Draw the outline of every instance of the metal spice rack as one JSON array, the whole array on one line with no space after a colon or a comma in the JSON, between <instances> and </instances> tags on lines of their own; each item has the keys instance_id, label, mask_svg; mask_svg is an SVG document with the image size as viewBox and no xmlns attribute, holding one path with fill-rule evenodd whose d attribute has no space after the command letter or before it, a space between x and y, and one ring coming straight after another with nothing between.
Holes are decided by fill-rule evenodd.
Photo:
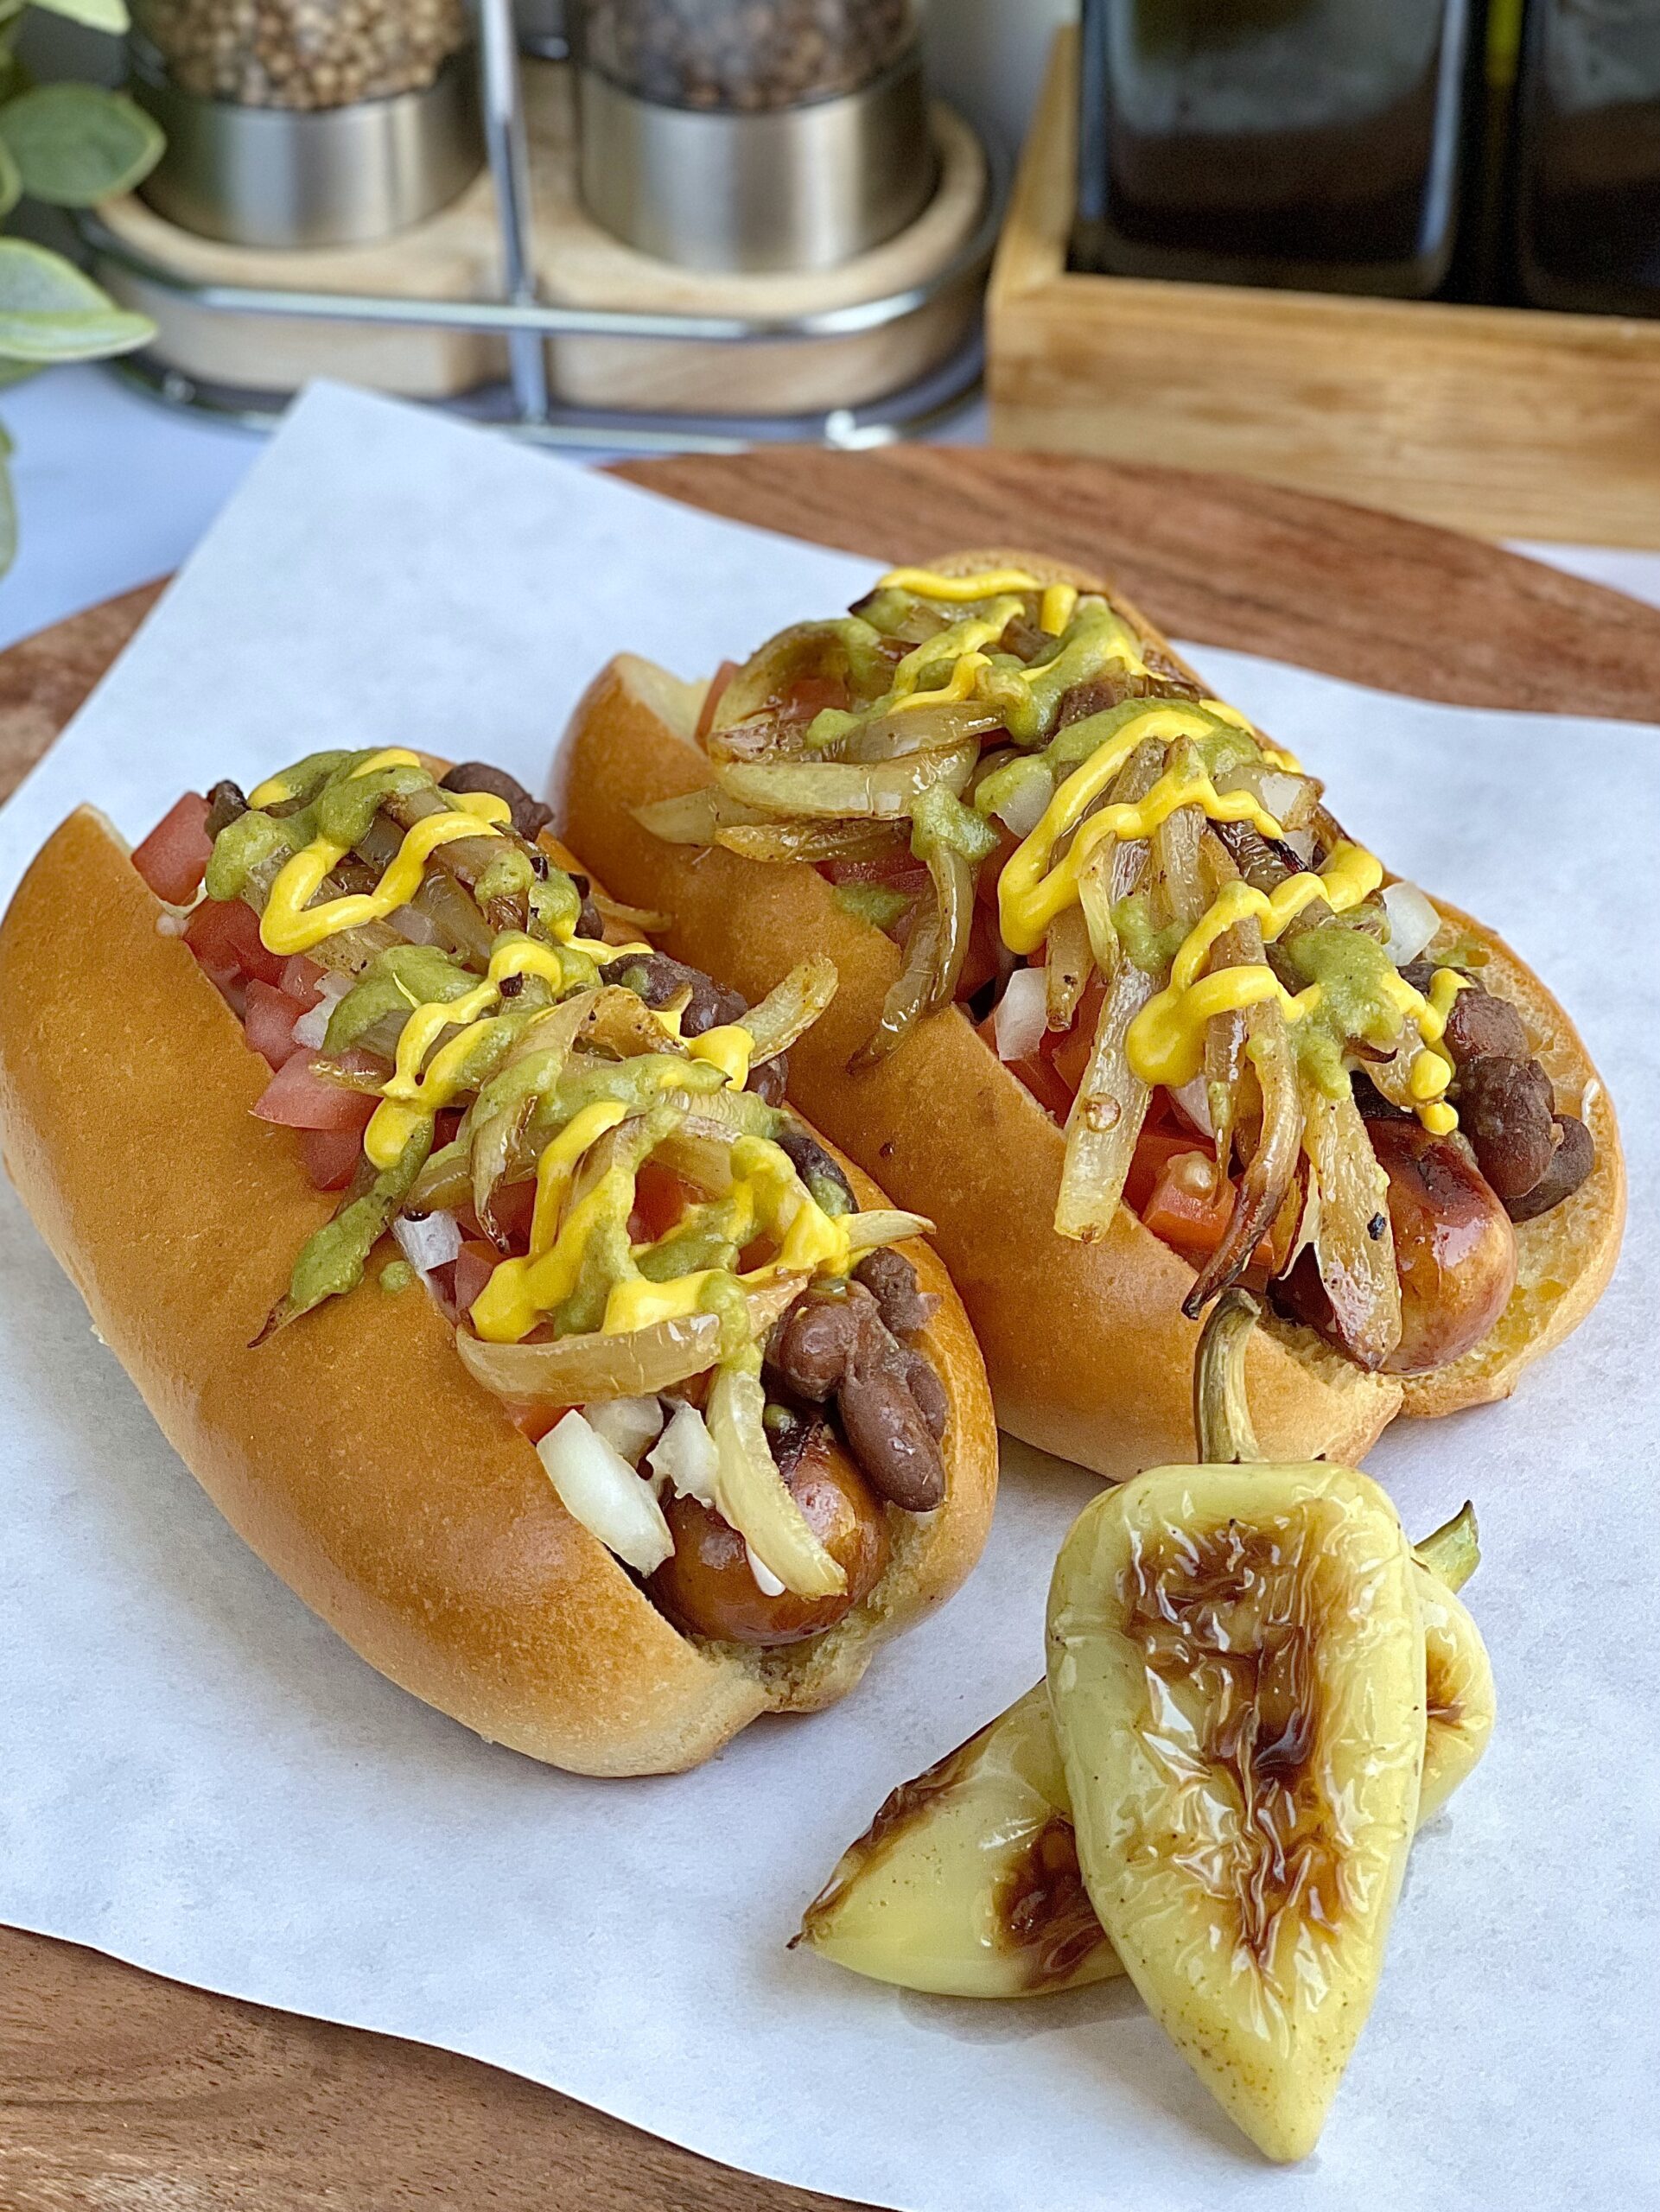
<instances>
[{"instance_id":1,"label":"metal spice rack","mask_svg":"<svg viewBox=\"0 0 1660 2212\"><path fill-rule=\"evenodd\" d=\"M506 283L501 300L452 301L353 292L329 293L195 281L183 276L117 236L90 210L76 219L88 251L202 312L382 326L400 325L498 335L506 341L509 381L448 404L472 417L543 445L613 451L734 451L760 442L810 441L853 449L917 436L949 416L979 388L983 354L978 334L923 379L877 401L804 416L684 415L564 405L550 397L544 347L548 339L575 337L758 346L875 332L921 310L957 285L977 281L989 269L1008 198L1008 166L995 144L986 143L987 185L980 218L961 248L925 281L873 300L782 318L553 306L537 298L531 254L527 135L512 0L479 0L480 92L486 150L495 195ZM277 419L283 400L213 385L140 354L116 363L118 372L166 404L266 427Z\"/></svg>"}]
</instances>

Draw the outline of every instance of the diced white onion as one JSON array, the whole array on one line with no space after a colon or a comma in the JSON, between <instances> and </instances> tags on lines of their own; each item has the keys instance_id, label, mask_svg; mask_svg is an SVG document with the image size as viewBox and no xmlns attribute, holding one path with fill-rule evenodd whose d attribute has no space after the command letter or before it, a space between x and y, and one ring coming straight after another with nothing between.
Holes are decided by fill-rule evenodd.
<instances>
[{"instance_id":1,"label":"diced white onion","mask_svg":"<svg viewBox=\"0 0 1660 2212\"><path fill-rule=\"evenodd\" d=\"M1441 918L1427 896L1415 885L1403 881L1390 884L1381 894L1389 922L1389 932L1383 948L1399 968L1418 958L1441 927Z\"/></svg>"},{"instance_id":2,"label":"diced white onion","mask_svg":"<svg viewBox=\"0 0 1660 2212\"><path fill-rule=\"evenodd\" d=\"M456 1259L463 1241L457 1222L453 1215L440 1210L418 1219L401 1216L392 1224L392 1234L407 1262L423 1276Z\"/></svg>"},{"instance_id":3,"label":"diced white onion","mask_svg":"<svg viewBox=\"0 0 1660 2212\"><path fill-rule=\"evenodd\" d=\"M773 1598L783 1595L787 1586L771 1572L746 1541L745 1549L748 1567L759 1590L765 1597Z\"/></svg>"},{"instance_id":4,"label":"diced white onion","mask_svg":"<svg viewBox=\"0 0 1660 2212\"><path fill-rule=\"evenodd\" d=\"M661 1404L655 1395L616 1398L587 1406L582 1409L590 1426L632 1465L637 1468L641 1457L663 1431L664 1417Z\"/></svg>"},{"instance_id":5,"label":"diced white onion","mask_svg":"<svg viewBox=\"0 0 1660 2212\"><path fill-rule=\"evenodd\" d=\"M995 1014L994 1032L999 1057L1005 1062L1017 1061L1037 1050L1046 1029L1046 989L1045 970L1040 965L1018 968L1011 975Z\"/></svg>"},{"instance_id":6,"label":"diced white onion","mask_svg":"<svg viewBox=\"0 0 1660 2212\"><path fill-rule=\"evenodd\" d=\"M564 1507L603 1545L639 1573L648 1575L673 1554L673 1540L653 1491L605 1438L597 1433L580 1411L571 1410L536 1446L544 1467Z\"/></svg>"},{"instance_id":7,"label":"diced white onion","mask_svg":"<svg viewBox=\"0 0 1660 2212\"><path fill-rule=\"evenodd\" d=\"M700 1410L682 1402L648 1456L648 1462L659 1485L665 1484L677 1495L690 1497L713 1510L719 1464L718 1452Z\"/></svg>"},{"instance_id":8,"label":"diced white onion","mask_svg":"<svg viewBox=\"0 0 1660 2212\"><path fill-rule=\"evenodd\" d=\"M1315 848L1315 837L1312 831L1304 830L1286 831L1282 841L1292 851L1306 868L1312 863Z\"/></svg>"},{"instance_id":9,"label":"diced white onion","mask_svg":"<svg viewBox=\"0 0 1660 2212\"><path fill-rule=\"evenodd\" d=\"M353 987L355 979L351 976L331 971L323 978L319 1002L296 1020L292 1032L296 1043L309 1050L319 1051L325 1046L328 1027L335 1006Z\"/></svg>"},{"instance_id":10,"label":"diced white onion","mask_svg":"<svg viewBox=\"0 0 1660 2212\"><path fill-rule=\"evenodd\" d=\"M1034 765L1028 772L1015 780L1013 788L995 810L997 816L1015 836L1024 839L1036 828L1053 796L1053 782L1046 771Z\"/></svg>"},{"instance_id":11,"label":"diced white onion","mask_svg":"<svg viewBox=\"0 0 1660 2212\"><path fill-rule=\"evenodd\" d=\"M164 908L157 916L155 925L156 932L165 938L181 937L187 929L188 918L185 914Z\"/></svg>"},{"instance_id":12,"label":"diced white onion","mask_svg":"<svg viewBox=\"0 0 1660 2212\"><path fill-rule=\"evenodd\" d=\"M1173 1092L1182 1110L1195 1127L1207 1137L1214 1137L1214 1125L1211 1109L1207 1081L1202 1074Z\"/></svg>"},{"instance_id":13,"label":"diced white onion","mask_svg":"<svg viewBox=\"0 0 1660 2212\"><path fill-rule=\"evenodd\" d=\"M1307 799L1309 779L1272 767L1254 760L1225 771L1218 780L1218 789L1224 793L1245 789L1282 824Z\"/></svg>"},{"instance_id":14,"label":"diced white onion","mask_svg":"<svg viewBox=\"0 0 1660 2212\"><path fill-rule=\"evenodd\" d=\"M431 920L419 910L406 905L392 911L386 918L389 925L409 942L423 945L439 943L440 933Z\"/></svg>"}]
</instances>

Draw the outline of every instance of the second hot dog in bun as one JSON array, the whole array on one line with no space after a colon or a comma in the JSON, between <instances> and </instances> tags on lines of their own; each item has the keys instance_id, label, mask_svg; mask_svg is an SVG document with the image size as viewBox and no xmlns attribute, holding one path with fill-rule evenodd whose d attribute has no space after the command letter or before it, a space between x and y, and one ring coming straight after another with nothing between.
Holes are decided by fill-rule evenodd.
<instances>
[{"instance_id":1,"label":"second hot dog in bun","mask_svg":"<svg viewBox=\"0 0 1660 2212\"><path fill-rule=\"evenodd\" d=\"M1508 948L1464 914L1400 881L1332 816L1318 779L1209 690L1135 609L1092 580L1021 553L956 555L891 574L846 617L802 622L708 685L685 685L638 660L614 661L580 707L558 767L561 818L626 893L652 880L675 912L672 947L749 992L810 948L829 953L843 978L835 1008L792 1064L803 1106L905 1202L928 1210L984 1348L1005 1427L1113 1476L1180 1451L1198 1317L1218 1290L1238 1280L1265 1291L1274 1317L1251 1349L1252 1391L1268 1449L1354 1460L1397 1410L1437 1414L1499 1396L1588 1312L1612 1270L1624 1216L1624 1172L1612 1109L1567 1014Z\"/></svg>"}]
</instances>

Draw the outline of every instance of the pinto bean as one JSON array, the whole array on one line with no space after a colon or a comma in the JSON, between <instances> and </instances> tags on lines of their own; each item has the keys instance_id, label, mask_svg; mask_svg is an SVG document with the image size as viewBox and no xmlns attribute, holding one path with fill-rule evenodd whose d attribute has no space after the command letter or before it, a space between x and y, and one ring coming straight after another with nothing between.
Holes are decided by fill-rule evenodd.
<instances>
[{"instance_id":1,"label":"pinto bean","mask_svg":"<svg viewBox=\"0 0 1660 2212\"><path fill-rule=\"evenodd\" d=\"M528 842L533 842L538 832L553 821L552 809L535 798L509 772L481 761L467 761L450 769L441 780L441 788L455 792L485 791L506 802L512 810L512 828Z\"/></svg>"},{"instance_id":2,"label":"pinto bean","mask_svg":"<svg viewBox=\"0 0 1660 2212\"><path fill-rule=\"evenodd\" d=\"M779 1107L784 1105L788 1077L788 1053L780 1053L751 1069L747 1086L748 1090L771 1105Z\"/></svg>"},{"instance_id":3,"label":"pinto bean","mask_svg":"<svg viewBox=\"0 0 1660 2212\"><path fill-rule=\"evenodd\" d=\"M570 879L576 887L581 902L577 925L577 934L596 943L604 939L605 921L597 903L592 896L590 879L584 873L574 872Z\"/></svg>"},{"instance_id":4,"label":"pinto bean","mask_svg":"<svg viewBox=\"0 0 1660 2212\"><path fill-rule=\"evenodd\" d=\"M1449 1010L1443 1039L1449 1052L1459 1066L1479 1057L1498 1057L1526 1062L1531 1058L1530 1042L1520 1015L1508 1001L1479 988L1469 988L1457 993Z\"/></svg>"},{"instance_id":5,"label":"pinto bean","mask_svg":"<svg viewBox=\"0 0 1660 2212\"><path fill-rule=\"evenodd\" d=\"M904 1510L924 1513L938 1506L945 1494L945 1473L938 1444L912 1389L905 1368L876 1337L879 1323L865 1331L837 1396L838 1412L850 1452L874 1488Z\"/></svg>"},{"instance_id":6,"label":"pinto bean","mask_svg":"<svg viewBox=\"0 0 1660 2212\"><path fill-rule=\"evenodd\" d=\"M207 795L209 810L205 826L208 836L215 840L223 830L249 810L247 799L239 785L233 780L225 779L213 785Z\"/></svg>"},{"instance_id":7,"label":"pinto bean","mask_svg":"<svg viewBox=\"0 0 1660 2212\"><path fill-rule=\"evenodd\" d=\"M629 954L605 964L600 970L602 982L627 988L655 1009L665 1007L684 991L691 993L680 1024L684 1037L697 1037L717 1027L740 1020L747 1007L738 993L720 987L703 973L663 953ZM587 886L579 880L579 889Z\"/></svg>"},{"instance_id":8,"label":"pinto bean","mask_svg":"<svg viewBox=\"0 0 1660 2212\"><path fill-rule=\"evenodd\" d=\"M1506 1200L1506 1209L1512 1221L1519 1224L1536 1218L1567 1198L1588 1176L1596 1160L1594 1142L1584 1122L1575 1117L1558 1115L1553 1118L1556 1141L1551 1160L1537 1184L1520 1196Z\"/></svg>"},{"instance_id":9,"label":"pinto bean","mask_svg":"<svg viewBox=\"0 0 1660 2212\"><path fill-rule=\"evenodd\" d=\"M1450 1093L1458 1110L1460 1127L1471 1144L1484 1177L1501 1200L1507 1203L1532 1189L1547 1172L1557 1145L1553 1117L1554 1093L1550 1081L1536 1061L1481 1052L1460 1064Z\"/></svg>"},{"instance_id":10,"label":"pinto bean","mask_svg":"<svg viewBox=\"0 0 1660 2212\"><path fill-rule=\"evenodd\" d=\"M938 1301L919 1293L914 1265L900 1253L884 1246L868 1252L854 1270L854 1280L873 1294L883 1322L894 1337L913 1338L925 1328Z\"/></svg>"},{"instance_id":11,"label":"pinto bean","mask_svg":"<svg viewBox=\"0 0 1660 2212\"><path fill-rule=\"evenodd\" d=\"M906 1373L908 1386L928 1428L936 1440L943 1439L949 1418L949 1401L943 1382L925 1353L909 1349L906 1353Z\"/></svg>"},{"instance_id":12,"label":"pinto bean","mask_svg":"<svg viewBox=\"0 0 1660 2212\"><path fill-rule=\"evenodd\" d=\"M844 1172L832 1155L805 1128L794 1128L785 1130L777 1141L810 1190L815 1178L830 1183L842 1192L850 1211L855 1204L854 1194Z\"/></svg>"},{"instance_id":13,"label":"pinto bean","mask_svg":"<svg viewBox=\"0 0 1660 2212\"><path fill-rule=\"evenodd\" d=\"M1531 1058L1531 1046L1524 1025L1514 1007L1506 1000L1473 983L1469 983L1453 997L1442 1040L1456 1065L1484 1054L1524 1061ZM1404 981L1427 995L1434 973L1434 963L1422 959L1409 963L1402 971Z\"/></svg>"},{"instance_id":14,"label":"pinto bean","mask_svg":"<svg viewBox=\"0 0 1660 2212\"><path fill-rule=\"evenodd\" d=\"M773 1332L768 1362L789 1390L810 1403L823 1404L841 1388L862 1332L861 1314L853 1299L805 1296L798 1299Z\"/></svg>"}]
</instances>

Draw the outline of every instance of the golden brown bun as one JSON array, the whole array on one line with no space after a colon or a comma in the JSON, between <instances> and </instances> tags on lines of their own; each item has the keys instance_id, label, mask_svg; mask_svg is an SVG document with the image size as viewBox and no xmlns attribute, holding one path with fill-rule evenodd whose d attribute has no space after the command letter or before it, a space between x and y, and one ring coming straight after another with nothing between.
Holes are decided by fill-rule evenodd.
<instances>
[{"instance_id":1,"label":"golden brown bun","mask_svg":"<svg viewBox=\"0 0 1660 2212\"><path fill-rule=\"evenodd\" d=\"M104 817L84 807L57 831L31 866L0 929L0 1136L10 1179L170 1440L235 1529L289 1586L383 1674L483 1735L559 1766L598 1776L676 1770L703 1760L761 1711L817 1708L851 1688L880 1643L957 1587L981 1552L995 1495L996 1439L979 1355L940 1262L925 1246L906 1248L939 1305L925 1343L951 1397L947 1503L925 1518L894 1514L894 1561L866 1604L816 1643L752 1656L681 1637L558 1499L531 1445L459 1363L450 1329L426 1295L379 1290L376 1260L361 1286L251 1351L248 1347L305 1239L334 1204L308 1184L293 1134L251 1116L268 1071L182 941L157 932L162 909ZM857 1168L849 1171L862 1205L884 1203Z\"/></svg>"},{"instance_id":2,"label":"golden brown bun","mask_svg":"<svg viewBox=\"0 0 1660 2212\"><path fill-rule=\"evenodd\" d=\"M850 1074L846 1061L873 1029L900 955L881 931L848 913L815 869L665 847L639 826L632 809L709 781L709 764L691 741L704 689L626 655L601 672L579 706L556 765L555 803L563 828L626 898L652 897L673 914L669 948L747 994L760 995L809 949L828 952L843 978L835 1003L791 1054L792 1092L815 1122L880 1177L896 1200L935 1219L938 1245L976 1327L1003 1427L1026 1440L1115 1478L1192 1453L1191 1362L1199 1330L1179 1313L1193 1269L1123 1207L1109 1237L1090 1247L1048 1233L1064 1165L1065 1135L954 1010L929 1020L877 1068ZM1596 1173L1568 1205L1517 1231L1523 1270L1516 1295L1488 1340L1453 1368L1409 1382L1364 1375L1307 1330L1273 1319L1255 1334L1248 1374L1253 1413L1267 1457L1357 1462L1399 1409L1436 1414L1507 1394L1525 1362L1562 1338L1594 1302L1612 1268L1623 1221L1624 1176L1612 1110L1562 1009L1497 940L1447 909L1491 950L1493 977L1518 1006L1567 1108L1593 1090L1590 1120L1599 1154ZM1095 579L1016 550L954 554L928 564L949 573L1017 564L1040 578L1101 590ZM1179 666L1186 665L1140 613L1115 593L1113 604Z\"/></svg>"}]
</instances>

